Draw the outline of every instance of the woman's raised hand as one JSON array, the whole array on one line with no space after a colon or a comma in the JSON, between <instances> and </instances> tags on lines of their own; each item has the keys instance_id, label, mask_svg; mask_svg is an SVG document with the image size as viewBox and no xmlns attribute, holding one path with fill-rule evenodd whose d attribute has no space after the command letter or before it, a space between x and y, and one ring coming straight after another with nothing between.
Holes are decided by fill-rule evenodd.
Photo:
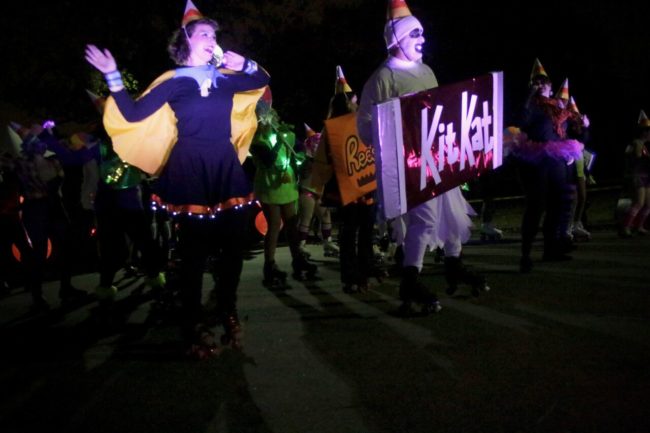
<instances>
[{"instance_id":1,"label":"woman's raised hand","mask_svg":"<svg viewBox=\"0 0 650 433\"><path fill-rule=\"evenodd\" d=\"M225 51L222 62L222 66L228 69L235 71L240 71L243 69L244 65L246 59L242 56L232 51Z\"/></svg>"},{"instance_id":2,"label":"woman's raised hand","mask_svg":"<svg viewBox=\"0 0 650 433\"><path fill-rule=\"evenodd\" d=\"M85 52L85 57L88 62L97 69L104 74L117 70L116 62L112 55L108 49L101 50L97 47L93 45L87 45Z\"/></svg>"}]
</instances>

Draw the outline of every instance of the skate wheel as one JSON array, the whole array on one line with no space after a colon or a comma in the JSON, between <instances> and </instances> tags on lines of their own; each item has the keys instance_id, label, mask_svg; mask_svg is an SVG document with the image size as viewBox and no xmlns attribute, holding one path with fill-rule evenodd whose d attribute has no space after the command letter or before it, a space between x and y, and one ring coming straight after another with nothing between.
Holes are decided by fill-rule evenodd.
<instances>
[{"instance_id":1,"label":"skate wheel","mask_svg":"<svg viewBox=\"0 0 650 433\"><path fill-rule=\"evenodd\" d=\"M423 305L422 308L422 313L426 315L431 314L435 314L441 311L442 308L440 302L436 301L431 303Z\"/></svg>"}]
</instances>

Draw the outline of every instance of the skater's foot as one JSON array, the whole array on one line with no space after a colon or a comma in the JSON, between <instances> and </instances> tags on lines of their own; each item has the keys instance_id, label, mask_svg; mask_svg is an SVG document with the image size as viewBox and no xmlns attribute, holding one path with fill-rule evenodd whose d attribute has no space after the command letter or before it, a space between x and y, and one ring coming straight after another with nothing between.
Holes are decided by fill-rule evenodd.
<instances>
[{"instance_id":1,"label":"skater's foot","mask_svg":"<svg viewBox=\"0 0 650 433\"><path fill-rule=\"evenodd\" d=\"M231 312L222 315L222 321L224 333L221 337L221 341L222 345L231 347L231 348L240 350L242 347L243 330L236 311Z\"/></svg>"}]
</instances>

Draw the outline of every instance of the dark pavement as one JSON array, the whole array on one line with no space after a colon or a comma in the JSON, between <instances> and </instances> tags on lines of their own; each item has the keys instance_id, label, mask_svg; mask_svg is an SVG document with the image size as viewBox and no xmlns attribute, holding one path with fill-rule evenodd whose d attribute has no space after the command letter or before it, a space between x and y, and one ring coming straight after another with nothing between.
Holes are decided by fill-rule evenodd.
<instances>
[{"instance_id":1,"label":"dark pavement","mask_svg":"<svg viewBox=\"0 0 650 433\"><path fill-rule=\"evenodd\" d=\"M109 315L104 314L92 297L83 305L57 307L57 283L48 283L44 292L55 308L47 314L29 315L29 295L18 288L0 300L0 335L2 339L0 362L0 433L37 431L126 433L291 432L649 432L650 426L647 403L650 386L650 266L650 237L618 238L611 226L595 230L592 241L581 243L569 262L543 264L539 244L534 251L535 268L531 274L518 273L519 241L515 231L507 232L505 241L494 243L469 242L464 251L466 264L486 275L492 290L475 300L466 289L453 298L446 297L442 266L428 253L423 278L438 291L444 310L434 316L406 319L396 317L398 279L392 277L373 285L369 294L344 295L339 282L337 259L325 258L319 245L307 246L318 265L321 280L307 283L290 280L291 290L271 291L261 285L262 258L259 252L245 263L239 294L239 311L245 322L244 351L225 350L218 358L197 362L178 355L178 333L172 319L154 308L151 295L140 279L121 279L118 300ZM98 274L77 275L72 283L90 293L98 282ZM278 250L279 267L290 270L288 248ZM206 273L204 295L208 299L212 283Z\"/></svg>"}]
</instances>

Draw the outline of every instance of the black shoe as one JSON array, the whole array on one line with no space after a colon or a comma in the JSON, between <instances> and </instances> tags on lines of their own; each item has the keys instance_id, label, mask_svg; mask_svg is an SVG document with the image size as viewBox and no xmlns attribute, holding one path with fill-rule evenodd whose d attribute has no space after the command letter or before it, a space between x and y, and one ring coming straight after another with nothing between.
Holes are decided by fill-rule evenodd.
<instances>
[{"instance_id":1,"label":"black shoe","mask_svg":"<svg viewBox=\"0 0 650 433\"><path fill-rule=\"evenodd\" d=\"M317 271L317 267L315 264L311 263L302 255L298 255L298 256L294 258L292 262L293 276L295 279L302 280L306 278L311 279L315 278Z\"/></svg>"},{"instance_id":2,"label":"black shoe","mask_svg":"<svg viewBox=\"0 0 650 433\"><path fill-rule=\"evenodd\" d=\"M265 262L264 264L263 275L264 273L263 285L267 287L271 287L282 286L286 284L287 273L280 270L275 262L271 261L272 262Z\"/></svg>"},{"instance_id":3,"label":"black shoe","mask_svg":"<svg viewBox=\"0 0 650 433\"><path fill-rule=\"evenodd\" d=\"M400 298L403 302L402 306L398 310L404 312L412 310L412 303L418 304L421 309L421 314L427 315L431 313L436 313L440 311L442 307L436 295L432 292L420 281L418 268L414 266L408 266L403 268L402 279L400 283L399 294Z\"/></svg>"}]
</instances>

